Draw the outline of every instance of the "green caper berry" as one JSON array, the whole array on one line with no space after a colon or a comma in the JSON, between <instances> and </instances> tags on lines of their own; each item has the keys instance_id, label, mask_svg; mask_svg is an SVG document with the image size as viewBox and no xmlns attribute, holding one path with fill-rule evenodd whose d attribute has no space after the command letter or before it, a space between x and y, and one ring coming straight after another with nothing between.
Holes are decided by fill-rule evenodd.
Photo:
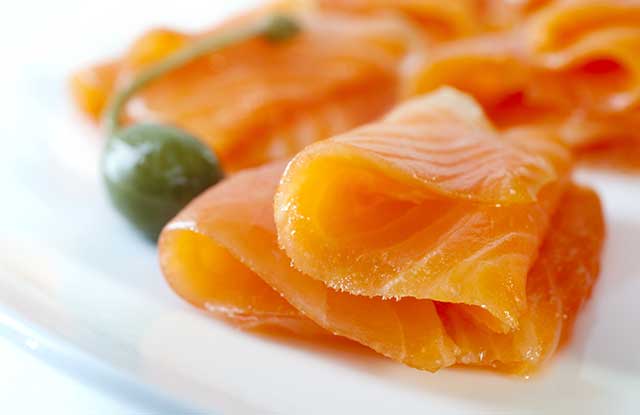
<instances>
[{"instance_id":1,"label":"green caper berry","mask_svg":"<svg viewBox=\"0 0 640 415\"><path fill-rule=\"evenodd\" d=\"M109 194L116 207L127 219L147 237L155 241L164 225L178 213L183 207L204 190L221 180L223 175L216 158L212 152L196 138L177 128L153 124L137 124L119 131L108 140L103 157L103 173Z\"/></svg>"},{"instance_id":2,"label":"green caper berry","mask_svg":"<svg viewBox=\"0 0 640 415\"><path fill-rule=\"evenodd\" d=\"M274 42L279 42L287 40L299 33L301 29L297 22L289 16L277 14L268 17L264 24L263 35L267 40Z\"/></svg>"}]
</instances>

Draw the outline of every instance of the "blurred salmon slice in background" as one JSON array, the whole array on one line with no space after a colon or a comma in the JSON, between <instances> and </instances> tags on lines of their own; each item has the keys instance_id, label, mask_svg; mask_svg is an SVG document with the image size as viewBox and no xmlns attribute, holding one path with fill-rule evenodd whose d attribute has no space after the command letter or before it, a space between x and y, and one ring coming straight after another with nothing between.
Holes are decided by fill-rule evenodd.
<instances>
[{"instance_id":1,"label":"blurred salmon slice in background","mask_svg":"<svg viewBox=\"0 0 640 415\"><path fill-rule=\"evenodd\" d=\"M595 0L553 2L511 29L495 32L488 32L435 47L423 63L415 66L418 70L407 79L407 95L420 95L447 84L470 94L481 103L492 122L500 129L519 128L526 125L546 130L543 134L556 134L580 156L618 167L640 167L640 64L636 56L640 47L640 2L621 0L604 2Z\"/></svg>"},{"instance_id":2,"label":"blurred salmon slice in background","mask_svg":"<svg viewBox=\"0 0 640 415\"><path fill-rule=\"evenodd\" d=\"M326 12L290 6L276 9L293 14L303 28L291 41L275 44L259 39L252 39L198 59L156 80L134 97L126 106L125 117L127 122L155 121L176 125L199 137L215 151L226 171L230 172L276 160L289 158L306 145L372 120L388 111L397 101L404 63L424 48L420 33L406 20L398 16L361 16ZM71 86L77 105L93 119L98 120L115 90L129 81L142 69L160 60L206 34L190 35L165 29L155 29L141 36L121 58L79 71L72 77ZM248 24L273 10L269 8L233 20L214 30Z\"/></svg>"},{"instance_id":3,"label":"blurred salmon slice in background","mask_svg":"<svg viewBox=\"0 0 640 415\"><path fill-rule=\"evenodd\" d=\"M523 19L552 2L551 0L521 0L517 1L501 0L461 0L453 1L431 0L319 0L318 3L324 8L364 14L383 12L393 12L402 14L418 24L430 38L442 41L446 41L473 35L483 32L507 29L523 21Z\"/></svg>"},{"instance_id":4,"label":"blurred salmon slice in background","mask_svg":"<svg viewBox=\"0 0 640 415\"><path fill-rule=\"evenodd\" d=\"M528 373L539 367L559 346L596 280L604 229L599 199L593 192L570 183L571 158L564 147L534 130L523 129L507 137L496 131L473 99L452 89L444 89L402 104L379 121L307 147L288 164L277 163L238 173L202 194L165 228L160 239L160 260L165 276L176 292L192 303L245 327L263 325L280 326L309 336L335 334L357 341L388 357L416 368L432 371L455 364L476 365L517 373Z\"/></svg>"},{"instance_id":5,"label":"blurred salmon slice in background","mask_svg":"<svg viewBox=\"0 0 640 415\"><path fill-rule=\"evenodd\" d=\"M399 1L321 0L271 5L224 23L220 28L242 25L275 9L295 14L304 28L299 37L285 44L275 45L256 39L204 57L155 81L131 101L125 111L128 122L159 121L176 125L201 138L218 154L226 171L233 171L291 157L307 145L378 118L400 101L448 85L473 95L498 129L536 127L545 135L559 135L581 158L617 167L640 168L640 66L636 55L640 45L640 1L617 0L545 1L466 0L453 2L406 0ZM205 34L191 35L158 28L140 37L121 58L79 71L72 77L71 84L77 106L97 121L113 92L145 67L160 60Z\"/></svg>"}]
</instances>

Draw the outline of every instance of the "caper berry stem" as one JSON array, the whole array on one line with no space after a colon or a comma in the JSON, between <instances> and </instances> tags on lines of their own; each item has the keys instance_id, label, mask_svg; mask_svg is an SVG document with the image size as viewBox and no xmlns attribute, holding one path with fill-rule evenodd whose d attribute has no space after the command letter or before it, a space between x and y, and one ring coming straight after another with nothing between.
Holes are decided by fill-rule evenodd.
<instances>
[{"instance_id":1,"label":"caper berry stem","mask_svg":"<svg viewBox=\"0 0 640 415\"><path fill-rule=\"evenodd\" d=\"M120 128L120 113L122 108L133 95L159 77L209 53L217 51L229 46L252 38L261 36L272 42L284 41L297 34L300 29L296 21L291 17L284 15L273 15L262 21L240 28L234 28L212 34L199 40L172 54L165 59L141 71L128 85L118 92L110 103L105 114L104 123L109 137Z\"/></svg>"}]
</instances>

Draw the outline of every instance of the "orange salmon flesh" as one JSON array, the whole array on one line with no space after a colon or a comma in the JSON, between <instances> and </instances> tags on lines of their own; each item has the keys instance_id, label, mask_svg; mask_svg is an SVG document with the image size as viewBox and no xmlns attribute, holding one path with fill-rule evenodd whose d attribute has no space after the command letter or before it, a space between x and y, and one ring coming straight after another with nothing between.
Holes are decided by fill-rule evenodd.
<instances>
[{"instance_id":1,"label":"orange salmon flesh","mask_svg":"<svg viewBox=\"0 0 640 415\"><path fill-rule=\"evenodd\" d=\"M202 194L164 228L159 242L161 266L171 287L186 300L242 327L279 327L306 336L342 336L360 343L383 355L413 367L431 371L456 364L481 366L518 374L531 373L547 360L570 331L574 320L597 279L604 227L599 198L590 190L571 184L571 156L561 144L539 136L539 130L523 130L508 138L494 129L473 99L452 89L444 89L401 105L379 121L307 147L289 163L280 162L240 172Z\"/></svg>"}]
</instances>

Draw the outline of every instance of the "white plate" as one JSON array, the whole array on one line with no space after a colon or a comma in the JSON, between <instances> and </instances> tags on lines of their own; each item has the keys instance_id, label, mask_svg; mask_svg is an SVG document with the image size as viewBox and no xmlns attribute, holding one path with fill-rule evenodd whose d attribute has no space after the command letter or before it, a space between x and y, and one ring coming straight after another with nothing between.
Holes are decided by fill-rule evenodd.
<instances>
[{"instance_id":1,"label":"white plate","mask_svg":"<svg viewBox=\"0 0 640 415\"><path fill-rule=\"evenodd\" d=\"M338 350L315 344L257 337L233 329L186 305L170 291L159 272L155 249L137 237L110 208L103 193L96 166L100 140L90 126L75 115L67 98L65 80L72 68L119 51L137 33L152 24L178 24L182 27L200 27L245 4L201 1L158 6L155 2L21 2L13 8L0 33L3 54L1 107L3 150L0 154L0 184L2 191L0 234L0 334L82 380L143 406L150 412L187 413L199 408L209 411L235 413L393 413L528 412L538 410L561 413L640 413L640 314L640 177L580 171L579 179L598 188L605 206L608 230L602 274L590 302L580 316L571 346L560 352L544 372L526 381L483 372L452 369L433 374L417 371L346 346Z\"/></svg>"}]
</instances>

